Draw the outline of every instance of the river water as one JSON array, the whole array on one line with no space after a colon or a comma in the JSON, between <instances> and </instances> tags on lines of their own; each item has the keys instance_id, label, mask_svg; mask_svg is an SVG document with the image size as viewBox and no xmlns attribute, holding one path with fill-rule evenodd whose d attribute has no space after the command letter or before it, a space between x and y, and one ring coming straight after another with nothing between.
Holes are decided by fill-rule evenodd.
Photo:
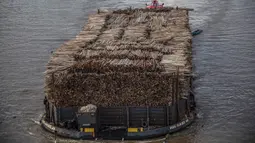
<instances>
[{"instance_id":1,"label":"river water","mask_svg":"<svg viewBox=\"0 0 255 143\"><path fill-rule=\"evenodd\" d=\"M175 6L183 6L196 9L190 13L190 22L192 29L200 28L204 30L203 34L196 36L193 40L193 54L194 72L199 76L196 80L194 84L198 109L198 118L194 124L184 131L174 134L170 136L169 143L255 143L255 96L255 0L191 0L162 0L166 5ZM95 12L96 8L121 8L129 6L140 7L145 7L145 0L54 0L0 0L0 98L0 143L48 143L53 142L54 136L42 130L38 124L40 116L44 111L43 101L44 95L43 89L44 83L44 75L45 67L52 51L68 40L74 37L81 30L87 19L88 14ZM58 138L58 142L89 142L87 141L75 141L66 139ZM149 142L163 142L155 140Z\"/></svg>"}]
</instances>

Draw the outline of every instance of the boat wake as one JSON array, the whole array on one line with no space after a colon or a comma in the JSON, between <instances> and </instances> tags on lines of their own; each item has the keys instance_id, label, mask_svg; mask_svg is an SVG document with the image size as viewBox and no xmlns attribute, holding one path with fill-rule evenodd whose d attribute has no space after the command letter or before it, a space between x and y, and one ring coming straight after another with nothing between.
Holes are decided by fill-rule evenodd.
<instances>
[{"instance_id":1,"label":"boat wake","mask_svg":"<svg viewBox=\"0 0 255 143\"><path fill-rule=\"evenodd\" d=\"M43 114L40 114L39 118L37 119L39 120L35 119L31 119L32 122L38 125L41 125L40 120L42 118Z\"/></svg>"},{"instance_id":2,"label":"boat wake","mask_svg":"<svg viewBox=\"0 0 255 143\"><path fill-rule=\"evenodd\" d=\"M31 119L31 122L32 120L35 124L40 125L40 121L36 121L35 119Z\"/></svg>"}]
</instances>

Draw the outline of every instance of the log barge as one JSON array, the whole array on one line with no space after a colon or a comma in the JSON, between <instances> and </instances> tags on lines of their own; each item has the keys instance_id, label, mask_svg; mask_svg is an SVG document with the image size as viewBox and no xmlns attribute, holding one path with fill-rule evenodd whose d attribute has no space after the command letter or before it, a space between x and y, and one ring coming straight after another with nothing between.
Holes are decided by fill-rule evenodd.
<instances>
[{"instance_id":1,"label":"log barge","mask_svg":"<svg viewBox=\"0 0 255 143\"><path fill-rule=\"evenodd\" d=\"M175 132L191 124L194 120L195 101L192 92L192 37L189 25L189 9L183 8L178 8L167 7L159 9L128 9L103 12L99 10L97 14L89 16L88 23L84 26L82 31L73 39L64 44L54 52L47 65L47 69L45 73L45 99L44 101L46 113L41 120L41 124L43 128L60 136L77 139L94 139L98 138L107 139L146 139L160 136Z\"/></svg>"}]
</instances>

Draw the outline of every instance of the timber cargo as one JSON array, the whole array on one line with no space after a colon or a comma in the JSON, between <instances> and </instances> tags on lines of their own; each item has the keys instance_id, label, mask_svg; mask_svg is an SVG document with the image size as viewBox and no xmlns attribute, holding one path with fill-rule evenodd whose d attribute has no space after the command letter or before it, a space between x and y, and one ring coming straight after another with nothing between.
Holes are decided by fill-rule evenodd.
<instances>
[{"instance_id":1,"label":"timber cargo","mask_svg":"<svg viewBox=\"0 0 255 143\"><path fill-rule=\"evenodd\" d=\"M158 9L133 9L117 10L105 12L100 11L96 14L89 16L88 22L80 33L73 39L67 42L55 51L47 65L47 69L45 73L45 92L46 96L45 100L46 114L43 119L42 123L47 130L58 129L59 135L70 137L87 139L100 137L105 138L113 138L138 139L152 137L173 132L186 126L194 119L193 113L194 99L191 86L192 82L192 37L189 25L188 9L167 7ZM50 128L51 123L55 125Z\"/></svg>"}]
</instances>

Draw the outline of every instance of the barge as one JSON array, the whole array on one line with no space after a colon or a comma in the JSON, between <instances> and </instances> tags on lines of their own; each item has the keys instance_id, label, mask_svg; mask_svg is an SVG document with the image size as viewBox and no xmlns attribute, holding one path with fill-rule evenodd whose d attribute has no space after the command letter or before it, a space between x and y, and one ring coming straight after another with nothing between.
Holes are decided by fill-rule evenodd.
<instances>
[{"instance_id":1,"label":"barge","mask_svg":"<svg viewBox=\"0 0 255 143\"><path fill-rule=\"evenodd\" d=\"M99 139L135 140L152 138L164 135L178 131L188 126L194 121L195 115L195 101L192 89L192 36L189 25L188 13L190 9L180 8L165 7L158 9L128 9L103 12L98 9L98 13L90 16L88 22L80 33L73 39L64 44L54 52L48 64L45 74L45 98L44 103L46 112L41 121L42 127L47 130L60 136L76 139Z\"/></svg>"}]
</instances>

